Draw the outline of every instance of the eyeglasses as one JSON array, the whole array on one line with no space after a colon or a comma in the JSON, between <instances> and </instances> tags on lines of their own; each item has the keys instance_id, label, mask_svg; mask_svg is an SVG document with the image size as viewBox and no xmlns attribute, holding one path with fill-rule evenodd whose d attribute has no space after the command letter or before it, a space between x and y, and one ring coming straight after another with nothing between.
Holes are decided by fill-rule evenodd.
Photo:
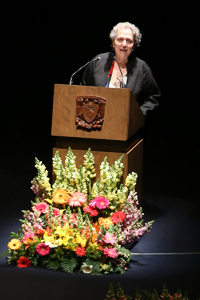
<instances>
[{"instance_id":1,"label":"eyeglasses","mask_svg":"<svg viewBox=\"0 0 200 300\"><path fill-rule=\"evenodd\" d=\"M130 39L118 38L115 40L120 44L124 43L125 41L127 45L132 45L133 44L133 40Z\"/></svg>"}]
</instances>

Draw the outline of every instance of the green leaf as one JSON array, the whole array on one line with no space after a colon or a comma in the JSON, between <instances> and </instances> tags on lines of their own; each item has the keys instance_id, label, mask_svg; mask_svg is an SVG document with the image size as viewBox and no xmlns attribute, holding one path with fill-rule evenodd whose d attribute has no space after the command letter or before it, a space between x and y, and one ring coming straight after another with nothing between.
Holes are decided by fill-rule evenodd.
<instances>
[{"instance_id":1,"label":"green leaf","mask_svg":"<svg viewBox=\"0 0 200 300\"><path fill-rule=\"evenodd\" d=\"M118 266L115 268L115 273L117 272L121 273L119 274L122 275L126 272L125 271L122 267Z\"/></svg>"},{"instance_id":2,"label":"green leaf","mask_svg":"<svg viewBox=\"0 0 200 300\"><path fill-rule=\"evenodd\" d=\"M21 229L18 229L18 232L18 233L17 233L13 232L11 232L11 234L10 238L14 238L12 237L19 239L22 237L22 233L20 233L19 232L21 232Z\"/></svg>"},{"instance_id":3,"label":"green leaf","mask_svg":"<svg viewBox=\"0 0 200 300\"><path fill-rule=\"evenodd\" d=\"M64 253L61 247L59 247L54 249L53 250L51 254L50 253L50 258L54 260L54 259L58 260L57 259L61 261L62 259L63 261L63 257Z\"/></svg>"},{"instance_id":4,"label":"green leaf","mask_svg":"<svg viewBox=\"0 0 200 300\"><path fill-rule=\"evenodd\" d=\"M0 258L7 256L9 254L9 250L7 248L7 250L0 254Z\"/></svg>"},{"instance_id":5,"label":"green leaf","mask_svg":"<svg viewBox=\"0 0 200 300\"><path fill-rule=\"evenodd\" d=\"M45 262L46 267L49 269L51 269L55 271L60 267L60 262L57 260L49 260Z\"/></svg>"},{"instance_id":6,"label":"green leaf","mask_svg":"<svg viewBox=\"0 0 200 300\"><path fill-rule=\"evenodd\" d=\"M71 258L64 258L61 263L62 264L60 264L63 271L69 273L73 273L74 269L77 267L78 263L77 259L73 257L69 257Z\"/></svg>"}]
</instances>

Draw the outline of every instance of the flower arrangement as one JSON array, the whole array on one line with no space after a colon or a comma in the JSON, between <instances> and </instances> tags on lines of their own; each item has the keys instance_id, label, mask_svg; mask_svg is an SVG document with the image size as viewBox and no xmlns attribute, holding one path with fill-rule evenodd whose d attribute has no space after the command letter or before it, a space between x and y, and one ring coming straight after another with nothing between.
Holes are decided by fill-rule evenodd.
<instances>
[{"instance_id":1,"label":"flower arrangement","mask_svg":"<svg viewBox=\"0 0 200 300\"><path fill-rule=\"evenodd\" d=\"M31 210L23 211L22 229L17 234L13 232L6 253L8 262L14 264L21 268L32 266L40 266L55 270L59 268L68 273L73 273L75 268L79 268L83 273L96 275L103 273L117 272L124 273L130 260L131 252L123 246L144 235L151 228L153 221L143 224L142 209L138 207L138 201L135 189L137 174L133 172L127 176L124 187L120 182L123 172L122 156L110 167L106 156L100 167L100 178L95 181L94 157L89 148L84 157L84 164L77 169L74 155L70 147L63 164L57 150L53 159L53 166L56 178L54 184L50 186L47 169L36 157L35 166L38 172L37 176L33 179L31 188L35 195L35 200L31 202Z\"/></svg>"}]
</instances>

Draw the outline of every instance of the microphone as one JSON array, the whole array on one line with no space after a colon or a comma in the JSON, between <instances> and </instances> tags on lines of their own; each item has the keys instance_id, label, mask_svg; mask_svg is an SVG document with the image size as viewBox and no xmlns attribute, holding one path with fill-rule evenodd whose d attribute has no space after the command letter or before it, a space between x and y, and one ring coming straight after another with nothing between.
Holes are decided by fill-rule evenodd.
<instances>
[{"instance_id":1,"label":"microphone","mask_svg":"<svg viewBox=\"0 0 200 300\"><path fill-rule=\"evenodd\" d=\"M113 57L117 64L119 68L121 74L122 80L120 83L120 88L124 88L124 84L123 75L121 69L117 60L116 56L114 54L114 57Z\"/></svg>"},{"instance_id":2,"label":"microphone","mask_svg":"<svg viewBox=\"0 0 200 300\"><path fill-rule=\"evenodd\" d=\"M79 72L79 71L85 67L90 63L92 62L102 60L100 59L102 58L99 57L95 58L88 62L77 70L77 71L72 74L69 82L69 85L72 85L73 83L72 79L75 74Z\"/></svg>"}]
</instances>

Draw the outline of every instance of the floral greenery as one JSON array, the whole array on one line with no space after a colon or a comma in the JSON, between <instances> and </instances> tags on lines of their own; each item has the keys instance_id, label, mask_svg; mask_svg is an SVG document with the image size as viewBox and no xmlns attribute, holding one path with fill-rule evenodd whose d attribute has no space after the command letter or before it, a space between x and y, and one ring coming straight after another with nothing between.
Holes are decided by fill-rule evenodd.
<instances>
[{"instance_id":1,"label":"floral greenery","mask_svg":"<svg viewBox=\"0 0 200 300\"><path fill-rule=\"evenodd\" d=\"M165 283L163 286L162 294L160 296L155 288L153 291L142 290L137 288L134 298L129 295L125 294L120 283L118 283L117 293L115 294L114 290L113 285L114 284L110 283L108 292L107 292L105 300L132 300L130 299L139 300L189 300L188 296L187 298L187 293L183 296L180 290L180 289L173 295L170 294Z\"/></svg>"},{"instance_id":2,"label":"floral greenery","mask_svg":"<svg viewBox=\"0 0 200 300\"><path fill-rule=\"evenodd\" d=\"M110 167L106 156L100 167L100 178L94 181L96 176L94 167L95 161L89 148L84 157L84 164L77 169L76 158L69 147L64 166L57 150L53 159L53 166L56 178L54 183L51 187L46 168L36 157L35 166L38 172L36 177L32 181L31 188L35 195L35 200L31 202L31 210L23 211L22 228L18 233L12 233L12 238L8 245L8 250L3 253L7 256L8 263L15 264L21 268L32 266L40 266L54 270L61 269L65 272L73 273L76 268L87 274L98 275L104 273L118 272L122 275L127 268L132 253L123 246L144 235L151 228L153 221L143 224L142 209L138 207L138 201L135 189L137 174L133 172L127 176L124 187L120 182L123 174L123 155Z\"/></svg>"}]
</instances>

